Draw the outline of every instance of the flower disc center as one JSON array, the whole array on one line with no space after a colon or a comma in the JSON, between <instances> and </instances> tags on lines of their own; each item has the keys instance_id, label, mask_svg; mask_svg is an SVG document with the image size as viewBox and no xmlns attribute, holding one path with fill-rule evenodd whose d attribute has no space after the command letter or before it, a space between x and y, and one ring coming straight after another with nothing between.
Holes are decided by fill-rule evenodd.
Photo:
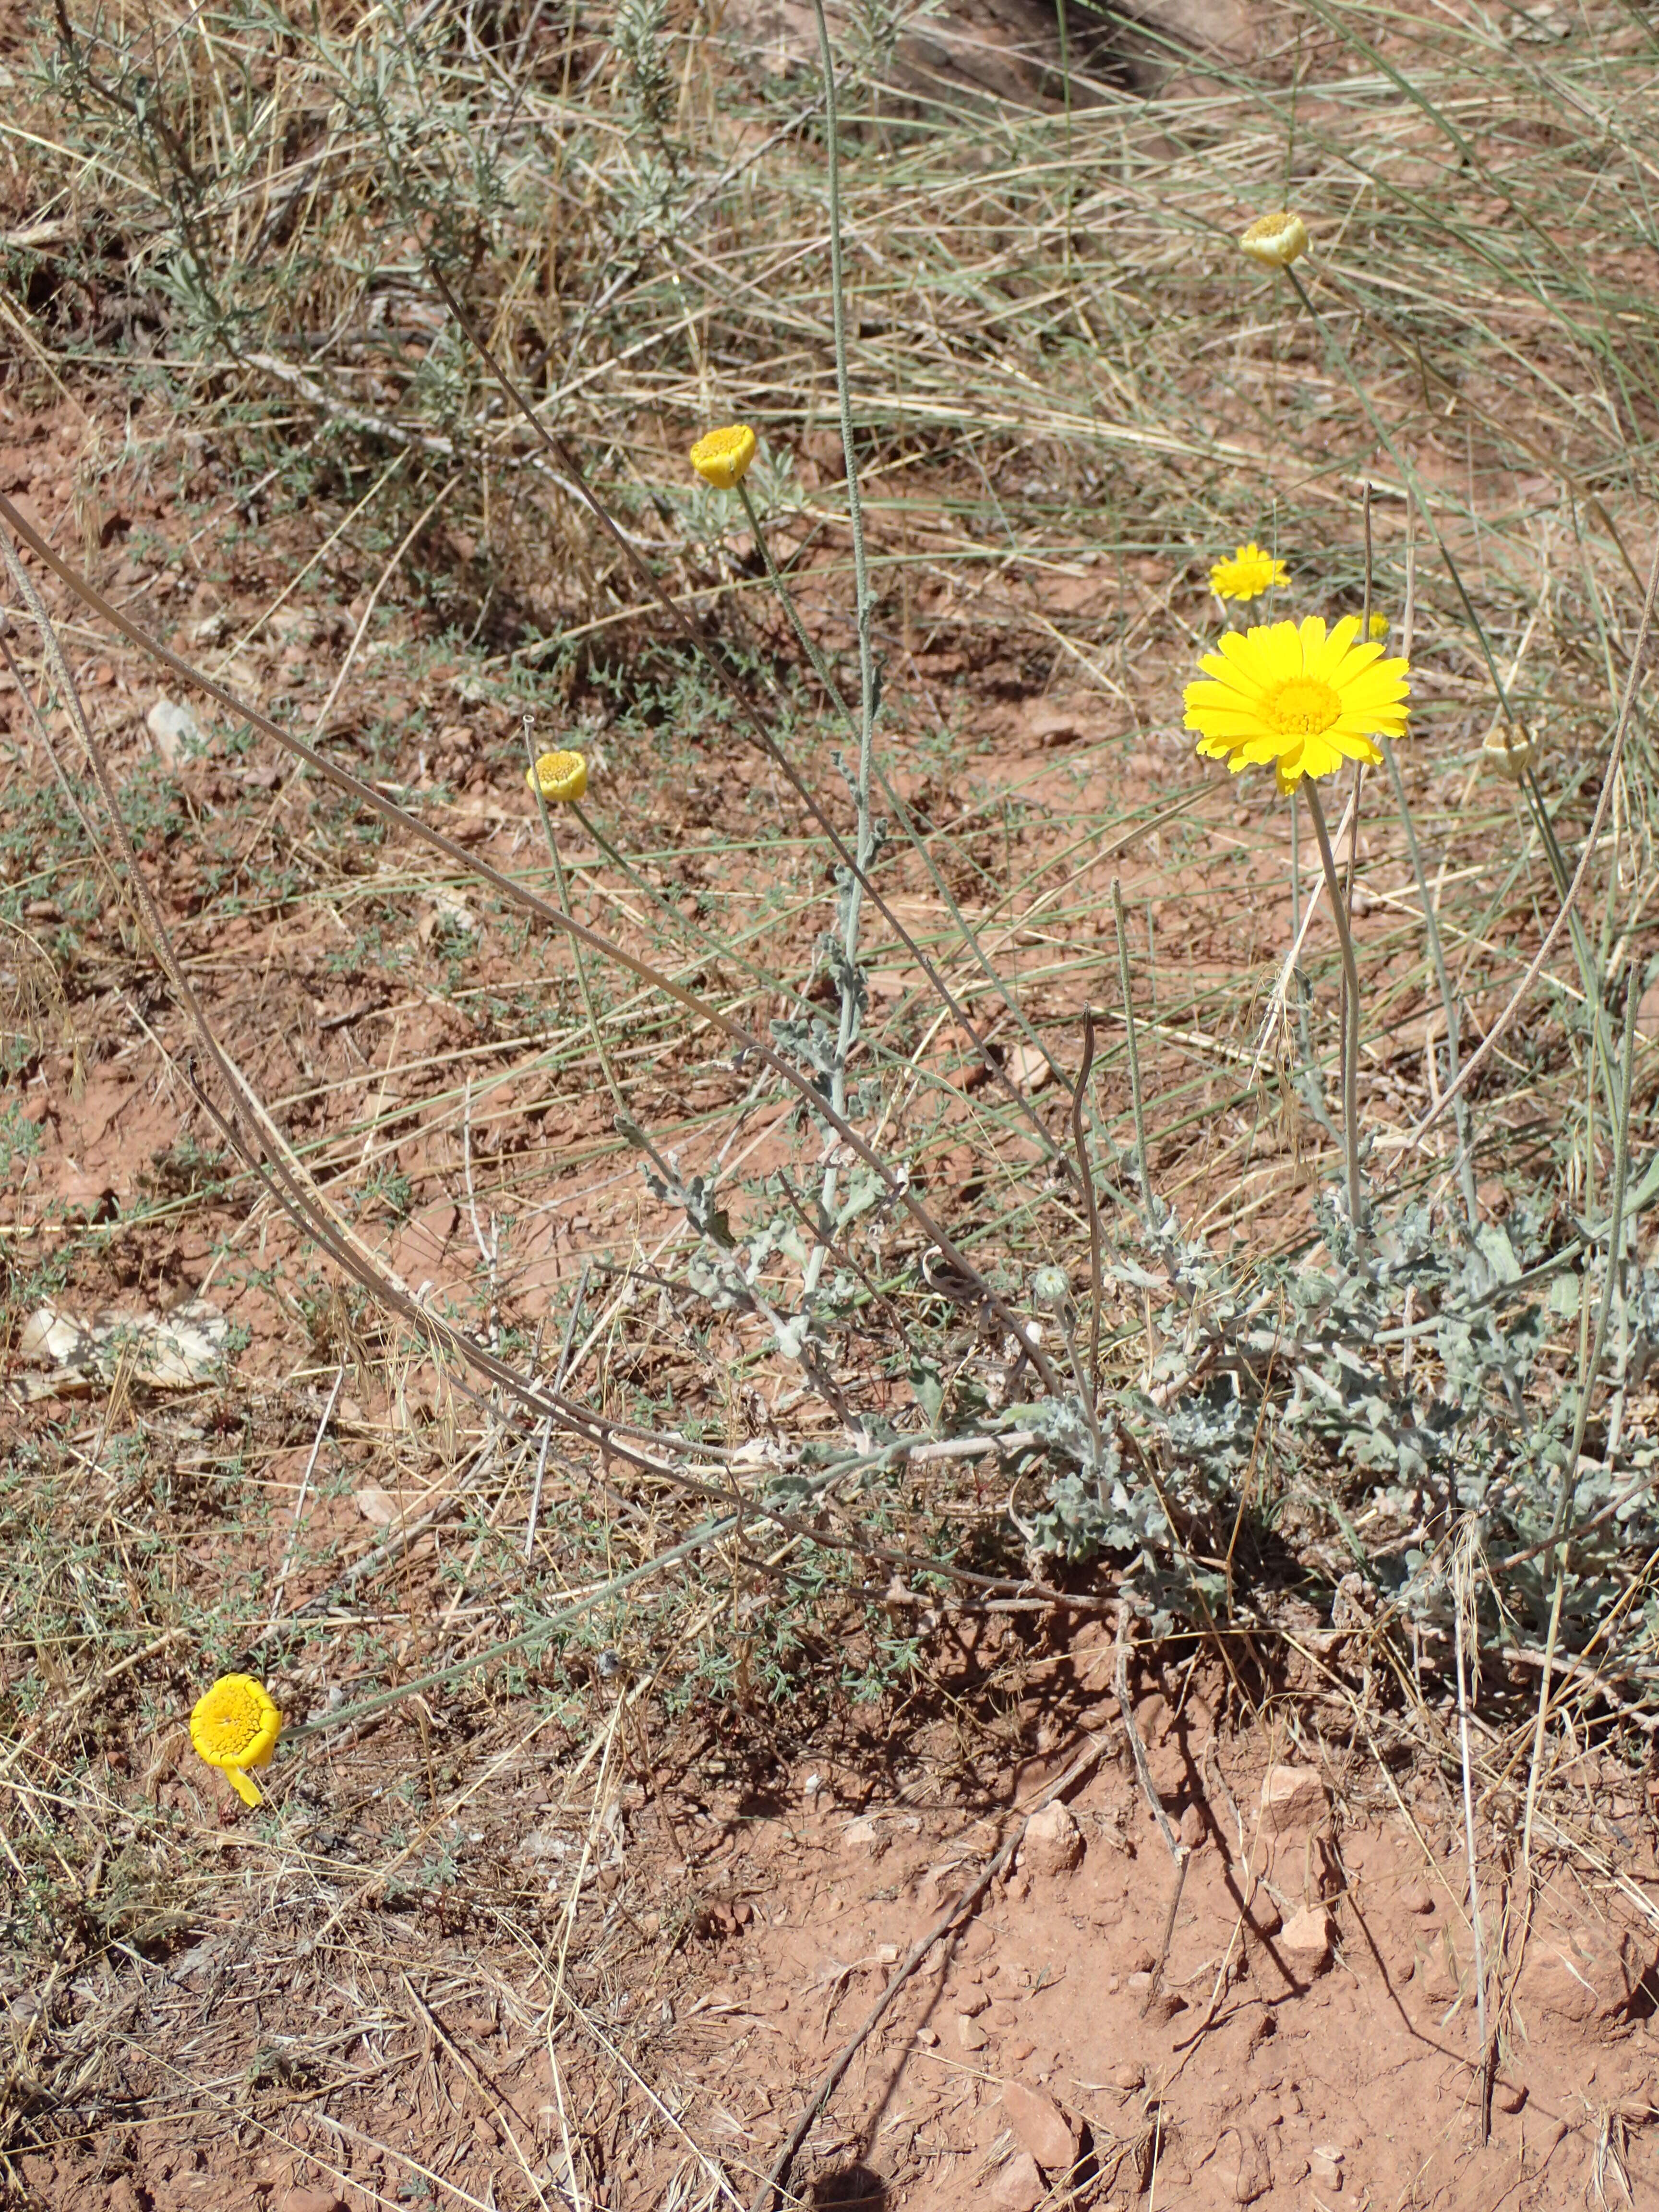
<instances>
[{"instance_id":1,"label":"flower disc center","mask_svg":"<svg viewBox=\"0 0 1659 2212\"><path fill-rule=\"evenodd\" d=\"M1266 718L1279 736L1304 738L1321 734L1334 725L1342 714L1342 702L1336 690L1323 682L1304 677L1292 678L1282 684L1263 702Z\"/></svg>"},{"instance_id":2,"label":"flower disc center","mask_svg":"<svg viewBox=\"0 0 1659 2212\"><path fill-rule=\"evenodd\" d=\"M217 1755L230 1759L252 1745L259 1733L261 1717L253 1698L240 1690L222 1690L216 1699L210 1712L204 1717Z\"/></svg>"}]
</instances>

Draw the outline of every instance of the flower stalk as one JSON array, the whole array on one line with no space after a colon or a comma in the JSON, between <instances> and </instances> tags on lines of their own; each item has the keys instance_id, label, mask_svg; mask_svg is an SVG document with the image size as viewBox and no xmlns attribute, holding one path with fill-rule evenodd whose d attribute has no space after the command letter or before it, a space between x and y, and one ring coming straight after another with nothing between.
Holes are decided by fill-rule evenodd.
<instances>
[{"instance_id":1,"label":"flower stalk","mask_svg":"<svg viewBox=\"0 0 1659 2212\"><path fill-rule=\"evenodd\" d=\"M1316 779L1308 777L1303 786L1321 857L1329 901L1340 936L1345 985L1341 1043L1341 1082L1346 1199L1350 1228L1357 1237L1364 1231L1357 1100L1357 1070L1359 1030L1359 981L1352 938L1328 830Z\"/></svg>"}]
</instances>

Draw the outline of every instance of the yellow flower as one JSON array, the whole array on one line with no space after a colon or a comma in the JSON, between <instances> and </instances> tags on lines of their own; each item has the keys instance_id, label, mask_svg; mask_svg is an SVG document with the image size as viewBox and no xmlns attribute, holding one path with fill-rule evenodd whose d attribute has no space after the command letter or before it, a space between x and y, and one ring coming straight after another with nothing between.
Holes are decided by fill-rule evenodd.
<instances>
[{"instance_id":1,"label":"yellow flower","mask_svg":"<svg viewBox=\"0 0 1659 2212\"><path fill-rule=\"evenodd\" d=\"M1265 551L1253 541L1237 548L1234 556L1213 565L1210 572L1211 588L1221 599L1251 600L1263 594L1270 586L1289 583L1287 564Z\"/></svg>"},{"instance_id":2,"label":"yellow flower","mask_svg":"<svg viewBox=\"0 0 1659 2212\"><path fill-rule=\"evenodd\" d=\"M1246 256L1267 269L1285 268L1310 250L1310 237L1301 216L1281 210L1254 221L1241 235L1240 245Z\"/></svg>"},{"instance_id":3,"label":"yellow flower","mask_svg":"<svg viewBox=\"0 0 1659 2212\"><path fill-rule=\"evenodd\" d=\"M1407 725L1409 664L1403 659L1383 659L1380 643L1357 641L1361 619L1350 615L1328 633L1324 619L1313 617L1226 633L1200 663L1206 676L1185 688L1185 726L1200 732L1199 755L1225 761L1234 774L1250 763L1274 763L1280 791L1289 793L1305 775L1322 776L1334 772L1345 758L1381 763L1376 737L1401 737Z\"/></svg>"},{"instance_id":4,"label":"yellow flower","mask_svg":"<svg viewBox=\"0 0 1659 2212\"><path fill-rule=\"evenodd\" d=\"M693 467L712 487L730 491L741 481L755 457L757 445L754 431L746 425L734 425L710 430L691 448L690 457Z\"/></svg>"},{"instance_id":5,"label":"yellow flower","mask_svg":"<svg viewBox=\"0 0 1659 2212\"><path fill-rule=\"evenodd\" d=\"M574 750L562 750L539 755L532 769L526 769L526 783L533 792L538 789L542 798L550 802L571 802L580 799L587 789L587 768L584 756Z\"/></svg>"},{"instance_id":6,"label":"yellow flower","mask_svg":"<svg viewBox=\"0 0 1659 2212\"><path fill-rule=\"evenodd\" d=\"M1374 612L1370 616L1369 635L1371 640L1380 642L1386 641L1391 627L1390 617L1382 612Z\"/></svg>"},{"instance_id":7,"label":"yellow flower","mask_svg":"<svg viewBox=\"0 0 1659 2212\"><path fill-rule=\"evenodd\" d=\"M283 1717L261 1683L248 1675L233 1674L218 1679L195 1705L189 1722L192 1746L204 1762L225 1771L242 1801L252 1807L262 1803L261 1793L244 1770L269 1765L282 1725Z\"/></svg>"}]
</instances>

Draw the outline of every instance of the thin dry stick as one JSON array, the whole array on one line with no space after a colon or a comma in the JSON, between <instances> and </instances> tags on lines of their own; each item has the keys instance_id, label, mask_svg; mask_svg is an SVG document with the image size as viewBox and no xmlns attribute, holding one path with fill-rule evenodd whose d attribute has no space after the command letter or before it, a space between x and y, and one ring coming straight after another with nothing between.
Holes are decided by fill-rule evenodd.
<instances>
[{"instance_id":1,"label":"thin dry stick","mask_svg":"<svg viewBox=\"0 0 1659 2212\"><path fill-rule=\"evenodd\" d=\"M1059 1778L1042 1790L1000 1850L915 1944L896 1969L883 1994L860 2028L831 2063L750 2203L750 2212L769 2212L783 2191L796 2156L856 2055L872 2033L893 2001L933 1949L967 1917L1002 1870L1012 1862L1032 1818L1070 1789L1092 1768L1102 1754L1098 1742L1094 1740Z\"/></svg>"}]
</instances>

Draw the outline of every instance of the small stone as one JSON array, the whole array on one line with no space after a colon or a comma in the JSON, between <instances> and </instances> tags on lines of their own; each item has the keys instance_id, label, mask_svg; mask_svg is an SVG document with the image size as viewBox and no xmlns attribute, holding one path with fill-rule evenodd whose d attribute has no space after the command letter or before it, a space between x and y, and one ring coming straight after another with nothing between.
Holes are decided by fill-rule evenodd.
<instances>
[{"instance_id":1,"label":"small stone","mask_svg":"<svg viewBox=\"0 0 1659 2212\"><path fill-rule=\"evenodd\" d=\"M186 746L200 746L203 735L191 709L162 696L158 698L146 714L146 726L166 767L173 766Z\"/></svg>"},{"instance_id":2,"label":"small stone","mask_svg":"<svg viewBox=\"0 0 1659 2212\"><path fill-rule=\"evenodd\" d=\"M989 2024L995 2027L1005 2029L1017 2026L1020 2018L1017 2008L1012 2003L999 2001L992 2004L988 2017Z\"/></svg>"},{"instance_id":3,"label":"small stone","mask_svg":"<svg viewBox=\"0 0 1659 2212\"><path fill-rule=\"evenodd\" d=\"M937 2047L939 2039L936 2031L927 2026L916 2029L915 2041L923 2048L931 2049Z\"/></svg>"},{"instance_id":4,"label":"small stone","mask_svg":"<svg viewBox=\"0 0 1659 2212\"><path fill-rule=\"evenodd\" d=\"M1264 2142L1255 2132L1231 2130L1224 2139L1218 2162L1220 2178L1235 2202L1245 2205L1267 2194L1273 2182Z\"/></svg>"},{"instance_id":5,"label":"small stone","mask_svg":"<svg viewBox=\"0 0 1659 2212\"><path fill-rule=\"evenodd\" d=\"M1343 2154L1340 2148L1332 2146L1320 2146L1313 2148L1309 2156L1309 2173L1315 2185L1340 2191L1342 2186L1343 2174Z\"/></svg>"},{"instance_id":6,"label":"small stone","mask_svg":"<svg viewBox=\"0 0 1659 2212\"><path fill-rule=\"evenodd\" d=\"M1494 2094L1494 2102L1499 2111L1508 2115L1518 2113L1525 2106L1528 2093L1527 2085L1499 2084Z\"/></svg>"},{"instance_id":7,"label":"small stone","mask_svg":"<svg viewBox=\"0 0 1659 2212\"><path fill-rule=\"evenodd\" d=\"M1144 1997L1152 1986L1154 1978L1151 1971L1139 1971L1129 1974L1127 1985L1130 1995Z\"/></svg>"},{"instance_id":8,"label":"small stone","mask_svg":"<svg viewBox=\"0 0 1659 2212\"><path fill-rule=\"evenodd\" d=\"M1146 2075L1144 2067L1133 2062L1125 2062L1109 2069L1109 2078L1115 2087L1127 2094L1139 2090L1145 2085Z\"/></svg>"},{"instance_id":9,"label":"small stone","mask_svg":"<svg viewBox=\"0 0 1659 2212\"><path fill-rule=\"evenodd\" d=\"M1034 1814L1027 1826L1020 1853L1022 1865L1040 1875L1057 1875L1073 1870L1083 1861L1085 1841L1075 1818L1065 1804L1056 1802Z\"/></svg>"},{"instance_id":10,"label":"small stone","mask_svg":"<svg viewBox=\"0 0 1659 2212\"><path fill-rule=\"evenodd\" d=\"M299 2186L283 2190L274 2201L273 2212L346 2212L343 2202L332 2189Z\"/></svg>"},{"instance_id":11,"label":"small stone","mask_svg":"<svg viewBox=\"0 0 1659 2212\"><path fill-rule=\"evenodd\" d=\"M877 1844L878 1832L875 1820L866 1818L861 1818L850 1823L843 1832L842 1840L843 1847L849 1850L869 1850Z\"/></svg>"},{"instance_id":12,"label":"small stone","mask_svg":"<svg viewBox=\"0 0 1659 2212\"><path fill-rule=\"evenodd\" d=\"M1006 2057L1008 2063L1016 2066L1024 2064L1032 2055L1036 2049L1035 2044L1028 2039L1021 2039L1010 2043L1006 2048Z\"/></svg>"},{"instance_id":13,"label":"small stone","mask_svg":"<svg viewBox=\"0 0 1659 2212\"><path fill-rule=\"evenodd\" d=\"M1316 1973L1322 1971L1329 1960L1334 1933L1330 1917L1322 1907L1312 1907L1297 1915L1281 1929L1278 1945L1298 1971Z\"/></svg>"},{"instance_id":14,"label":"small stone","mask_svg":"<svg viewBox=\"0 0 1659 2212\"><path fill-rule=\"evenodd\" d=\"M1007 2161L1000 2172L992 2190L993 2201L1000 2212L1032 2212L1048 2192L1036 2163L1029 2152L1022 2151Z\"/></svg>"},{"instance_id":15,"label":"small stone","mask_svg":"<svg viewBox=\"0 0 1659 2212\"><path fill-rule=\"evenodd\" d=\"M963 1938L960 1948L961 1956L967 1961L973 1962L983 1959L994 1947L995 1936L991 1928L983 1920L975 1920L970 1926Z\"/></svg>"},{"instance_id":16,"label":"small stone","mask_svg":"<svg viewBox=\"0 0 1659 2212\"><path fill-rule=\"evenodd\" d=\"M959 2014L957 2020L958 2045L963 2049L971 2051L976 2051L985 2049L988 2040L986 2031L969 2014Z\"/></svg>"},{"instance_id":17,"label":"small stone","mask_svg":"<svg viewBox=\"0 0 1659 2212\"><path fill-rule=\"evenodd\" d=\"M1071 2125L1052 2098L1017 2081L1006 2083L1002 2094L1003 2110L1018 2141L1042 2167L1052 2172L1069 2171L1076 2158L1076 2140Z\"/></svg>"},{"instance_id":18,"label":"small stone","mask_svg":"<svg viewBox=\"0 0 1659 2212\"><path fill-rule=\"evenodd\" d=\"M990 2001L988 1994L981 1988L971 1985L965 1985L951 1991L951 2001L960 2014L975 2017L986 2011Z\"/></svg>"},{"instance_id":19,"label":"small stone","mask_svg":"<svg viewBox=\"0 0 1659 2212\"><path fill-rule=\"evenodd\" d=\"M1262 1782L1260 1819L1262 1829L1272 1834L1310 1827L1323 1818L1328 1807L1324 1781L1316 1768L1283 1764L1269 1768Z\"/></svg>"},{"instance_id":20,"label":"small stone","mask_svg":"<svg viewBox=\"0 0 1659 2212\"><path fill-rule=\"evenodd\" d=\"M1597 2026L1631 2017L1643 1981L1644 1963L1631 1935L1583 1924L1570 1929L1540 1929L1534 1932L1515 1995L1527 2017L1546 2011L1570 2022Z\"/></svg>"},{"instance_id":21,"label":"small stone","mask_svg":"<svg viewBox=\"0 0 1659 2212\"><path fill-rule=\"evenodd\" d=\"M1406 1911L1413 1915L1421 1916L1431 1914L1436 1910L1434 1897L1424 1884L1419 1882L1412 1885L1403 1892L1401 1901Z\"/></svg>"}]
</instances>

